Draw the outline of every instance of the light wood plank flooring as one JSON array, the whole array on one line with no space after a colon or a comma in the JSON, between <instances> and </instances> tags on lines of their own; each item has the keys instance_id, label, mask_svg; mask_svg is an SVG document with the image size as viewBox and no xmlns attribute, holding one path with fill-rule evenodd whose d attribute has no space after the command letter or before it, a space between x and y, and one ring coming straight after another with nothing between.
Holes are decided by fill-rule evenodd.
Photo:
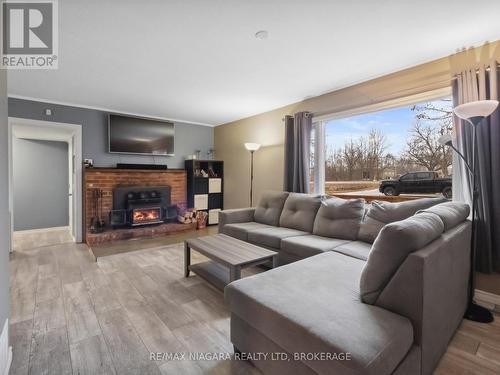
<instances>
[{"instance_id":1,"label":"light wood plank flooring","mask_svg":"<svg viewBox=\"0 0 500 375\"><path fill-rule=\"evenodd\" d=\"M181 244L165 246L101 258L96 263L85 245L66 244L18 251L11 256L11 318L10 332L14 355L10 374L183 374L260 374L255 368L246 362L230 361L150 361L150 352L207 352L232 351L229 335L229 314L224 304L222 293L209 286L197 277L184 278L182 272L183 253ZM453 340L436 373L441 374L500 374L500 316L492 326L464 322ZM193 254L193 261L203 261L203 257ZM249 269L247 273L261 272L259 269Z\"/></svg>"},{"instance_id":2,"label":"light wood plank flooring","mask_svg":"<svg viewBox=\"0 0 500 375\"><path fill-rule=\"evenodd\" d=\"M69 227L59 227L55 228L50 228L33 230L19 231L13 232L12 239L12 247L13 251L31 249L35 247L49 246L54 245L72 242L74 241Z\"/></svg>"}]
</instances>

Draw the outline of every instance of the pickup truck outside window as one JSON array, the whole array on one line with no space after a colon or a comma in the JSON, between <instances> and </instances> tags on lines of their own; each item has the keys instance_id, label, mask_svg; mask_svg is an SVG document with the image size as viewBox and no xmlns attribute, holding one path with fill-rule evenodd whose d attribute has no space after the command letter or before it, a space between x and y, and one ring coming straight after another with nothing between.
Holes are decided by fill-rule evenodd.
<instances>
[{"instance_id":1,"label":"pickup truck outside window","mask_svg":"<svg viewBox=\"0 0 500 375\"><path fill-rule=\"evenodd\" d=\"M413 173L408 173L396 178L386 179L381 181L379 187L379 192L387 196L397 196L403 193L406 194L433 194L440 193L447 198L452 198L452 182L451 177L440 178L436 172L415 172Z\"/></svg>"},{"instance_id":2,"label":"pickup truck outside window","mask_svg":"<svg viewBox=\"0 0 500 375\"><path fill-rule=\"evenodd\" d=\"M441 146L437 141L439 137L452 131L453 118L451 97L422 103L344 118L320 121L315 124L311 145L311 183L313 190L331 195L341 196L346 195L363 197L368 201L376 199L398 201L428 196L444 195L447 199L451 197L452 152L449 148ZM315 187L314 183L322 185Z\"/></svg>"}]
</instances>

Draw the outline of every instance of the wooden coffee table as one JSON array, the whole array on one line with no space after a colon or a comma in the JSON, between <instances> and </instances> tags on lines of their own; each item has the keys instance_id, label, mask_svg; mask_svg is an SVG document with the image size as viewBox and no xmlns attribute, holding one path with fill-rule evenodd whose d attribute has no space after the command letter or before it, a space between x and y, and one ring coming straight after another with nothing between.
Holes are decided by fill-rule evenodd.
<instances>
[{"instance_id":1,"label":"wooden coffee table","mask_svg":"<svg viewBox=\"0 0 500 375\"><path fill-rule=\"evenodd\" d=\"M262 264L272 262L273 268L277 266L277 252L271 251L248 243L223 234L217 234L215 235L207 236L186 240L184 244L184 251L185 263L184 265L185 277L189 277L190 271L194 272L218 288L223 290L228 283L241 278L241 269L248 267ZM208 257L210 261L195 264L191 264L191 250L194 250Z\"/></svg>"}]
</instances>

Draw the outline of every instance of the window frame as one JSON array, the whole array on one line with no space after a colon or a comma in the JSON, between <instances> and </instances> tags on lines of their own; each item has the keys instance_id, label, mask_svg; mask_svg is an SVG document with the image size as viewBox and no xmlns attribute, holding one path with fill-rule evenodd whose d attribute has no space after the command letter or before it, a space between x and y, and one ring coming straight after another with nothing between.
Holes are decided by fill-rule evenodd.
<instances>
[{"instance_id":1,"label":"window frame","mask_svg":"<svg viewBox=\"0 0 500 375\"><path fill-rule=\"evenodd\" d=\"M313 190L315 194L319 194L324 195L325 193L325 144L326 140L325 129L325 121L314 122L314 118L313 120L314 142L314 188ZM322 165L324 168L317 168Z\"/></svg>"},{"instance_id":2,"label":"window frame","mask_svg":"<svg viewBox=\"0 0 500 375\"><path fill-rule=\"evenodd\" d=\"M325 195L325 166L326 160L325 156L326 132L326 123L332 120L336 120L356 116L399 108L424 102L436 100L452 96L452 87L448 86L443 88L426 91L416 95L404 96L394 99L387 100L376 103L336 112L322 113L314 114L312 120L315 142L314 153L314 186L313 190L315 194ZM452 168L455 168L456 158L453 158Z\"/></svg>"}]
</instances>

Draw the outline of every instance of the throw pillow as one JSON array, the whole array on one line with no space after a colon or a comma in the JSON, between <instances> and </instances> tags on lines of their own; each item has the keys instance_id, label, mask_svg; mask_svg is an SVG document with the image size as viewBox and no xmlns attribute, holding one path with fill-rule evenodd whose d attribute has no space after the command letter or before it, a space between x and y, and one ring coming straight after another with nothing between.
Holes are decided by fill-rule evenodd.
<instances>
[{"instance_id":1,"label":"throw pillow","mask_svg":"<svg viewBox=\"0 0 500 375\"><path fill-rule=\"evenodd\" d=\"M422 248L440 236L444 230L444 225L440 217L433 213L423 213L413 216L402 221L395 222L385 225L376 239L369 254L367 261L363 269L360 280L360 292L362 301L371 304L375 303L379 295L406 258L410 253Z\"/></svg>"},{"instance_id":2,"label":"throw pillow","mask_svg":"<svg viewBox=\"0 0 500 375\"><path fill-rule=\"evenodd\" d=\"M358 236L359 240L369 243L373 243L381 230L386 224L405 219L413 215L420 210L426 209L440 203L447 202L447 200L443 198L425 198L397 203L382 201L373 201L361 224Z\"/></svg>"}]
</instances>

